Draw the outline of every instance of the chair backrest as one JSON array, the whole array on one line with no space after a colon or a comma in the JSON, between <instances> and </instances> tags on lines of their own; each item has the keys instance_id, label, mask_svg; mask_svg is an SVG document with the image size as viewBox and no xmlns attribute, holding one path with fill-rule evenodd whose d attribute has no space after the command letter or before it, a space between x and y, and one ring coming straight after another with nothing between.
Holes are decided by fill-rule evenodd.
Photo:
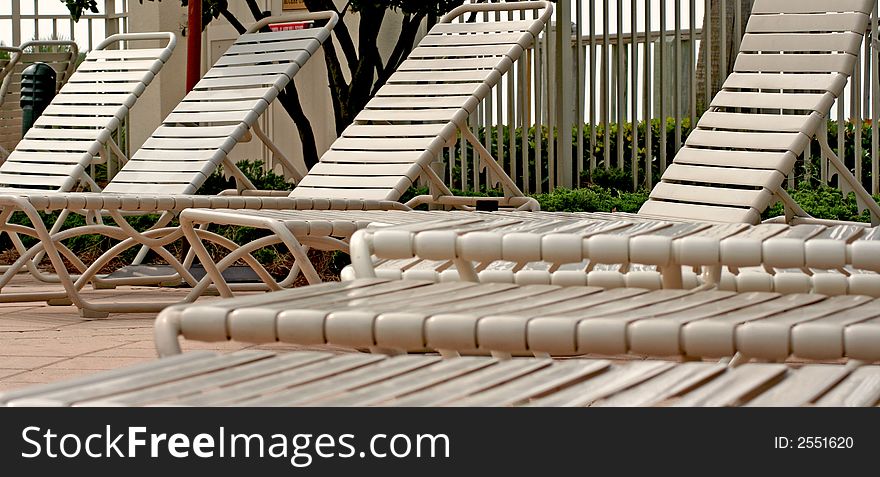
<instances>
[{"instance_id":1,"label":"chair backrest","mask_svg":"<svg viewBox=\"0 0 880 477\"><path fill-rule=\"evenodd\" d=\"M114 193L194 194L217 168L268 107L292 80L295 75L328 38L339 17L333 12L315 12L291 14L263 19L238 38L234 43L165 119L160 126L113 178L104 190ZM297 30L259 32L268 25L283 22L326 21L323 26Z\"/></svg>"},{"instance_id":2,"label":"chair backrest","mask_svg":"<svg viewBox=\"0 0 880 477\"><path fill-rule=\"evenodd\" d=\"M0 110L1 112L12 78L12 74L22 55L22 52L19 48L13 47L0 46ZM8 150L5 146L4 142L0 139L0 161L4 160L8 155ZM1 128L4 120L0 117L0 126Z\"/></svg>"},{"instance_id":3,"label":"chair backrest","mask_svg":"<svg viewBox=\"0 0 880 477\"><path fill-rule=\"evenodd\" d=\"M758 223L763 211L772 203L786 176L791 173L797 157L803 153L844 88L849 75L856 65L860 46L875 2L871 0L756 0L731 74L698 123L639 213L644 214L698 220Z\"/></svg>"},{"instance_id":4,"label":"chair backrest","mask_svg":"<svg viewBox=\"0 0 880 477\"><path fill-rule=\"evenodd\" d=\"M0 108L5 100L6 93L11 82L13 70L21 59L22 52L19 48L13 47L0 46L0 53L2 53L2 57L0 57Z\"/></svg>"},{"instance_id":5,"label":"chair backrest","mask_svg":"<svg viewBox=\"0 0 880 477\"><path fill-rule=\"evenodd\" d=\"M99 154L113 133L122 123L131 107L170 57L176 43L174 33L133 33L112 35L99 44L86 58L0 167L0 185L34 191L68 191L74 188L92 159ZM115 49L122 43L141 42L166 42L165 47Z\"/></svg>"},{"instance_id":6,"label":"chair backrest","mask_svg":"<svg viewBox=\"0 0 880 477\"><path fill-rule=\"evenodd\" d=\"M456 137L459 126L466 124L467 118L542 31L552 12L552 4L542 1L464 5L455 9L434 26L360 113L291 193L291 197L312 198L397 200ZM467 22L452 22L456 19L467 20L473 12L498 12L499 21Z\"/></svg>"},{"instance_id":7,"label":"chair backrest","mask_svg":"<svg viewBox=\"0 0 880 477\"><path fill-rule=\"evenodd\" d=\"M36 62L42 62L51 66L56 72L57 91L61 88L71 76L76 66L79 52L76 42L66 40L34 40L24 43L20 46L21 56L17 64L6 78L5 88L0 88L0 114L0 146L10 151L14 149L17 144L22 138L22 111L20 105L20 95L21 73L29 65Z\"/></svg>"}]
</instances>

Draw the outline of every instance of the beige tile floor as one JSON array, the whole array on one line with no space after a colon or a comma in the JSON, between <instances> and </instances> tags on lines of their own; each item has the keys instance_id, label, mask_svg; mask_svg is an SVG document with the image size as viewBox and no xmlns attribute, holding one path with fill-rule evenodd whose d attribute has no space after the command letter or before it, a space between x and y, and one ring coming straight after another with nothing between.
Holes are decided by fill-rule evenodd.
<instances>
[{"instance_id":1,"label":"beige tile floor","mask_svg":"<svg viewBox=\"0 0 880 477\"><path fill-rule=\"evenodd\" d=\"M111 314L109 318L97 320L83 320L73 306L49 306L44 302L25 303L0 303L0 391L59 380L156 359L152 336L155 313L126 314ZM94 292L88 295L98 301L112 299L118 300L135 299L170 301L187 294L185 289L134 287L126 287L115 290ZM234 342L210 343L182 341L183 350L204 349L220 351L230 351L247 348L269 349L283 351L304 348L291 345L277 344L258 346ZM18 275L5 290L34 291L45 289L52 286L40 283L26 275ZM217 298L207 297L203 301Z\"/></svg>"}]
</instances>

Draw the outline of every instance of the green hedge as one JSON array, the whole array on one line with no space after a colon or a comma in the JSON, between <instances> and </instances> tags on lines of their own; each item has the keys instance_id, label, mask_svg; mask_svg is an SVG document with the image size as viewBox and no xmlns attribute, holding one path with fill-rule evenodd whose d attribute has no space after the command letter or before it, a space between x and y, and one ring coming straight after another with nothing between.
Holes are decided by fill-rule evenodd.
<instances>
[{"instance_id":1,"label":"green hedge","mask_svg":"<svg viewBox=\"0 0 880 477\"><path fill-rule=\"evenodd\" d=\"M578 189L558 189L551 193L534 195L544 211L605 211L636 212L648 198L648 191L631 192L605 188L595 185ZM870 222L870 214L866 211L859 212L854 193L843 195L838 189L826 186L816 186L804 181L796 188L787 191L805 211L816 218L860 222ZM782 204L776 204L763 213L763 219L783 215L784 211ZM873 198L880 203L880 194Z\"/></svg>"},{"instance_id":2,"label":"green hedge","mask_svg":"<svg viewBox=\"0 0 880 477\"><path fill-rule=\"evenodd\" d=\"M816 218L847 221L870 222L870 216L867 211L859 212L854 193L844 196L838 189L826 186L816 186L807 182L803 182L796 188L788 191L794 200L808 213ZM781 204L776 204L763 214L765 218L783 215L783 208ZM880 194L873 198L880 203Z\"/></svg>"},{"instance_id":3,"label":"green hedge","mask_svg":"<svg viewBox=\"0 0 880 477\"><path fill-rule=\"evenodd\" d=\"M560 188L551 193L543 194L537 194L533 196L539 203L542 210L549 211L576 212L580 211L589 212L624 212L635 213L648 198L648 193L643 191L631 192L610 189L595 185L577 189L568 189Z\"/></svg>"}]
</instances>

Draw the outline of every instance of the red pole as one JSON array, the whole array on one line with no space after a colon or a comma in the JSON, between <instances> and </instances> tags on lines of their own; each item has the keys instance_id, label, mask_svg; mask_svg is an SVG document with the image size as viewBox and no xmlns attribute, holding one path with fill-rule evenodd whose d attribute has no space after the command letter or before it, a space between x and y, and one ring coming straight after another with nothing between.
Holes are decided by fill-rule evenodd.
<instances>
[{"instance_id":1,"label":"red pole","mask_svg":"<svg viewBox=\"0 0 880 477\"><path fill-rule=\"evenodd\" d=\"M192 90L200 78L201 70L201 48L202 20L202 0L189 0L188 5L187 46L186 90L187 93Z\"/></svg>"}]
</instances>

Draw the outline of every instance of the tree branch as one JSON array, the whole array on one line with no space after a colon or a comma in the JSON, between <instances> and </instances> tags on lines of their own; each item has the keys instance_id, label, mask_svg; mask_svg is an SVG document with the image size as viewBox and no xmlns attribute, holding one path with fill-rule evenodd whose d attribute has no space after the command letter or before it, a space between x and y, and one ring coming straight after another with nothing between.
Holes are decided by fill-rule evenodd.
<instances>
[{"instance_id":1,"label":"tree branch","mask_svg":"<svg viewBox=\"0 0 880 477\"><path fill-rule=\"evenodd\" d=\"M226 9L221 11L221 15L235 28L239 35L244 34L248 29L230 12Z\"/></svg>"},{"instance_id":2,"label":"tree branch","mask_svg":"<svg viewBox=\"0 0 880 477\"><path fill-rule=\"evenodd\" d=\"M256 0L246 0L246 3L251 14L255 21L261 20L264 16L263 11L259 7L256 2Z\"/></svg>"},{"instance_id":3,"label":"tree branch","mask_svg":"<svg viewBox=\"0 0 880 477\"><path fill-rule=\"evenodd\" d=\"M390 56L386 64L382 69L372 90L373 95L384 85L403 60L412 51L413 45L421 23L425 15L419 14L411 18L409 15L405 16L400 35Z\"/></svg>"},{"instance_id":4,"label":"tree branch","mask_svg":"<svg viewBox=\"0 0 880 477\"><path fill-rule=\"evenodd\" d=\"M337 10L332 0L305 0L305 4L310 11L331 10L336 12L339 16L339 21L334 29L334 34L344 54L349 71L353 72L357 67L359 61L357 51L347 26L343 20L345 12L349 6L348 3L341 13Z\"/></svg>"},{"instance_id":5,"label":"tree branch","mask_svg":"<svg viewBox=\"0 0 880 477\"><path fill-rule=\"evenodd\" d=\"M295 123L300 137L303 149L303 158L306 168L310 169L317 163L319 159L317 151L315 135L310 122L303 109L300 102L296 85L291 81L285 89L279 94L278 99Z\"/></svg>"},{"instance_id":6,"label":"tree branch","mask_svg":"<svg viewBox=\"0 0 880 477\"><path fill-rule=\"evenodd\" d=\"M343 118L348 122L352 121L355 114L364 107L371 96L370 92L374 81L376 64L381 62L381 58L378 53L377 42L378 34L385 16L386 10L383 6L360 9L359 44L360 62L356 70L352 72L352 77L349 89L349 107L354 113Z\"/></svg>"},{"instance_id":7,"label":"tree branch","mask_svg":"<svg viewBox=\"0 0 880 477\"><path fill-rule=\"evenodd\" d=\"M347 124L344 122L345 112L345 107L348 103L348 90L349 86L346 82L337 54L335 46L331 41L324 44L324 55L331 87L331 97L334 109L334 116L337 135L340 135L342 131Z\"/></svg>"}]
</instances>

